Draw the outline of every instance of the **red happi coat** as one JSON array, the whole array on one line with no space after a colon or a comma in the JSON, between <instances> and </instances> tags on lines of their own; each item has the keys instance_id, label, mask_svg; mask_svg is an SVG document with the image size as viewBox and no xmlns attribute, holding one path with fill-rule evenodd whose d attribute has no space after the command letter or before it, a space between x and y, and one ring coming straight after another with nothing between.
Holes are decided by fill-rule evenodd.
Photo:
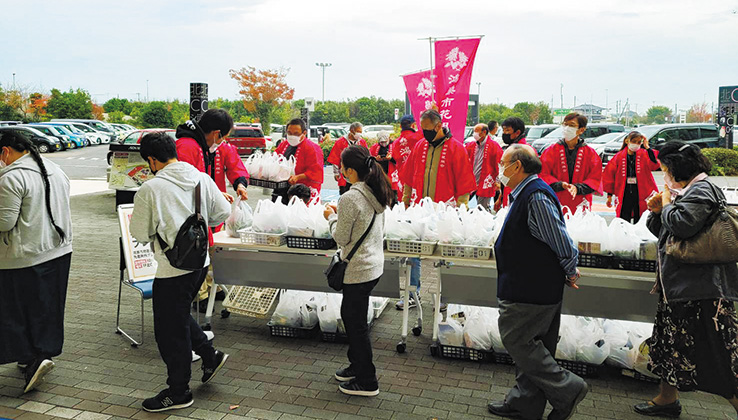
<instances>
[{"instance_id":1,"label":"red happi coat","mask_svg":"<svg viewBox=\"0 0 738 420\"><path fill-rule=\"evenodd\" d=\"M602 183L604 192L617 196L619 201L616 210L616 214L620 216L623 201L624 193L627 182L627 159L628 151L626 147L613 157L608 163L603 172L602 179ZM657 185L651 172L659 169L660 167L658 160L658 151L654 150L654 154L657 159L656 164L650 160L647 150L641 148L636 153L636 180L638 188L639 198L638 202L639 210L639 214L643 214L647 209L646 200L652 192L658 192Z\"/></svg>"},{"instance_id":2,"label":"red happi coat","mask_svg":"<svg viewBox=\"0 0 738 420\"><path fill-rule=\"evenodd\" d=\"M600 158L594 149L587 145L583 145L578 149L574 172L571 182L573 184L585 184L591 187L597 195L601 195L602 164ZM541 179L549 185L558 182L569 182L569 175L565 152L566 144L556 143L548 148L541 156L542 166ZM568 209L573 213L580 204L586 201L591 207L592 201L592 193L585 196L576 195L573 199L568 191L558 191L557 195L564 210Z\"/></svg>"},{"instance_id":3,"label":"red happi coat","mask_svg":"<svg viewBox=\"0 0 738 420\"><path fill-rule=\"evenodd\" d=\"M397 171L396 164L390 160L388 163L389 173L387 174L391 182L393 190L398 190L399 179L399 175ZM380 143L376 143L369 149L371 156L378 157L380 147ZM389 148L388 157L392 158L392 146L394 142L389 144Z\"/></svg>"},{"instance_id":4,"label":"red happi coat","mask_svg":"<svg viewBox=\"0 0 738 420\"><path fill-rule=\"evenodd\" d=\"M349 145L349 141L344 137L340 137L336 142L332 148L327 160L330 163L339 167L340 167L341 163L341 154ZM347 182L341 173L338 183L339 187L347 186ZM357 144L366 148L368 148L366 141L362 138Z\"/></svg>"},{"instance_id":5,"label":"red happi coat","mask_svg":"<svg viewBox=\"0 0 738 420\"><path fill-rule=\"evenodd\" d=\"M304 139L298 146L294 156L296 161L295 172L296 175L305 174L308 178L300 183L320 192L324 177L323 166L324 161L322 150L319 145L308 139ZM282 141L275 152L283 156L289 144L287 141Z\"/></svg>"},{"instance_id":6,"label":"red happi coat","mask_svg":"<svg viewBox=\"0 0 738 420\"><path fill-rule=\"evenodd\" d=\"M231 185L239 178L242 177L249 178L249 175L235 147L224 141L217 149L214 164L214 173L209 172L218 187L222 192L226 192L226 176ZM206 172L205 164L202 149L195 139L184 137L176 141L178 160L186 162L194 166L201 172Z\"/></svg>"},{"instance_id":7,"label":"red happi coat","mask_svg":"<svg viewBox=\"0 0 738 420\"><path fill-rule=\"evenodd\" d=\"M450 202L463 195L468 194L476 190L476 183L473 172L463 145L453 138L449 138L444 143L441 150L441 155L435 185L436 186L433 201L438 202ZM417 143L405 164L401 176L402 183L414 189L413 196L413 201L417 203L423 198L424 180L429 144L426 140Z\"/></svg>"},{"instance_id":8,"label":"red happi coat","mask_svg":"<svg viewBox=\"0 0 738 420\"><path fill-rule=\"evenodd\" d=\"M399 176L402 172L404 165L418 141L423 139L423 135L421 131L403 130L399 138L392 143L391 148L391 155L395 161L396 169L399 177L398 184L398 191L403 191L401 175Z\"/></svg>"},{"instance_id":9,"label":"red happi coat","mask_svg":"<svg viewBox=\"0 0 738 420\"><path fill-rule=\"evenodd\" d=\"M482 167L480 175L480 180L476 192L478 197L494 197L497 190L496 185L496 181L499 174L499 166L503 153L502 148L489 135L485 143ZM466 143L465 147L473 171L475 157L478 145L476 141Z\"/></svg>"}]
</instances>

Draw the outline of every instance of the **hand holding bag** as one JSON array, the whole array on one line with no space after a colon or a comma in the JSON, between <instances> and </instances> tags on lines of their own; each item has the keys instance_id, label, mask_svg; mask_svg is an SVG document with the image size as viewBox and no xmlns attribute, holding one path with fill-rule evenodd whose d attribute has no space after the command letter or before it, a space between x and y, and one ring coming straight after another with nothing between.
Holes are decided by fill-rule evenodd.
<instances>
[{"instance_id":1,"label":"hand holding bag","mask_svg":"<svg viewBox=\"0 0 738 420\"><path fill-rule=\"evenodd\" d=\"M327 278L329 286L336 291L342 290L345 273L348 264L371 230L374 224L376 217L376 213L375 213L369 226L358 241L352 250L345 259L341 259L339 251L334 254L328 267L324 273Z\"/></svg>"},{"instance_id":2,"label":"hand holding bag","mask_svg":"<svg viewBox=\"0 0 738 420\"><path fill-rule=\"evenodd\" d=\"M725 264L738 262L738 210L728 206L727 202L713 184L708 181L718 199L718 211L713 223L691 238L685 239L678 239L671 236L667 239L666 254L684 263L693 264Z\"/></svg>"}]
</instances>

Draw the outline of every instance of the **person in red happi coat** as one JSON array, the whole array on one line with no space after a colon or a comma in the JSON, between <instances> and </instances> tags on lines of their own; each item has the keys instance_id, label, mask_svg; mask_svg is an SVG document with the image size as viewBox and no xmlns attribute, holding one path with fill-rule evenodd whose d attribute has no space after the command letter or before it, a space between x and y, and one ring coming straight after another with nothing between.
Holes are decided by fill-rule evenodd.
<instances>
[{"instance_id":1,"label":"person in red happi coat","mask_svg":"<svg viewBox=\"0 0 738 420\"><path fill-rule=\"evenodd\" d=\"M348 146L358 144L368 149L367 142L362 138L363 126L360 122L353 122L349 128L349 134L338 139L332 148L327 160L333 165L334 175L339 187L339 194L342 195L350 189L351 185L346 180L340 172L341 154Z\"/></svg>"},{"instance_id":2,"label":"person in red happi coat","mask_svg":"<svg viewBox=\"0 0 738 420\"><path fill-rule=\"evenodd\" d=\"M475 194L477 198L477 203L487 210L490 210L490 204L497 191L497 178L499 170L499 163L503 154L503 151L499 144L493 140L489 133L489 127L485 124L477 124L474 129L473 136L475 141L467 143L465 146L477 185Z\"/></svg>"},{"instance_id":3,"label":"person in red happi coat","mask_svg":"<svg viewBox=\"0 0 738 420\"><path fill-rule=\"evenodd\" d=\"M288 158L295 156L295 175L291 176L288 181L290 185L303 184L310 188L311 194L311 200L315 200L319 197L324 177L323 166L324 161L321 147L307 137L307 127L305 123L302 119L296 118L287 123L286 129L286 140L281 142L275 152ZM275 201L281 197L283 204L287 204L289 187L287 188L273 191L272 200Z\"/></svg>"},{"instance_id":4,"label":"person in red happi coat","mask_svg":"<svg viewBox=\"0 0 738 420\"><path fill-rule=\"evenodd\" d=\"M603 189L607 195L607 206L612 207L612 199L613 195L617 197L616 213L618 217L636 224L647 209L646 199L653 193L659 191L651 171L660 169L660 163L658 159L658 152L650 148L647 138L638 131L634 131L625 136L620 152L611 159L604 170L602 178Z\"/></svg>"},{"instance_id":5,"label":"person in red happi coat","mask_svg":"<svg viewBox=\"0 0 738 420\"><path fill-rule=\"evenodd\" d=\"M586 129L588 118L578 113L570 113L564 119L563 126L563 139L545 150L541 157L543 168L540 177L556 192L564 211L573 213L580 204L591 207L593 194L601 195L602 163L600 158L595 150L586 144L580 137Z\"/></svg>"}]
</instances>

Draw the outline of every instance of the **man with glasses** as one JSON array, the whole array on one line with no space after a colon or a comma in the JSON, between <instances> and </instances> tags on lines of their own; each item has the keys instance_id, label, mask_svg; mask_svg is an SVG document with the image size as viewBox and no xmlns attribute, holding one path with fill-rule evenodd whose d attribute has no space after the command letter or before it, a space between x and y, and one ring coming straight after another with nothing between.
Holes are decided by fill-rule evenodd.
<instances>
[{"instance_id":1,"label":"man with glasses","mask_svg":"<svg viewBox=\"0 0 738 420\"><path fill-rule=\"evenodd\" d=\"M353 122L349 128L349 135L339 138L333 146L327 160L333 166L334 178L338 182L339 190L339 194L342 195L350 189L351 185L343 176L340 171L341 160L341 153L348 147L352 145L359 145L368 149L367 144L363 137L363 125L359 122Z\"/></svg>"},{"instance_id":2,"label":"man with glasses","mask_svg":"<svg viewBox=\"0 0 738 420\"><path fill-rule=\"evenodd\" d=\"M579 205L591 207L593 194L601 195L602 162L596 151L591 147L585 144L581 136L586 129L588 120L585 116L575 112L569 114L564 118L563 127L563 139L546 149L541 157L543 167L540 177L556 192L564 211L574 213Z\"/></svg>"}]
</instances>

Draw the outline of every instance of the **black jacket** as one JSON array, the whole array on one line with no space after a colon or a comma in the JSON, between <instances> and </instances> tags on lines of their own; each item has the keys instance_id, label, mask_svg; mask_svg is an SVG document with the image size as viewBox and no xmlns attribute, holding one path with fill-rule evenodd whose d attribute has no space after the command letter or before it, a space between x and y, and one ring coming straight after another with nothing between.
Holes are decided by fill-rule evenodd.
<instances>
[{"instance_id":1,"label":"black jacket","mask_svg":"<svg viewBox=\"0 0 738 420\"><path fill-rule=\"evenodd\" d=\"M734 263L724 264L686 264L666 255L666 243L670 236L680 239L688 239L710 226L718 211L718 204L725 196L709 185L709 180L695 182L683 195L678 196L672 204L664 207L660 215L651 214L646 222L650 231L659 238L658 246L661 265L661 280L667 300L678 302L700 300L726 299L732 301L738 301L738 265Z\"/></svg>"}]
</instances>

